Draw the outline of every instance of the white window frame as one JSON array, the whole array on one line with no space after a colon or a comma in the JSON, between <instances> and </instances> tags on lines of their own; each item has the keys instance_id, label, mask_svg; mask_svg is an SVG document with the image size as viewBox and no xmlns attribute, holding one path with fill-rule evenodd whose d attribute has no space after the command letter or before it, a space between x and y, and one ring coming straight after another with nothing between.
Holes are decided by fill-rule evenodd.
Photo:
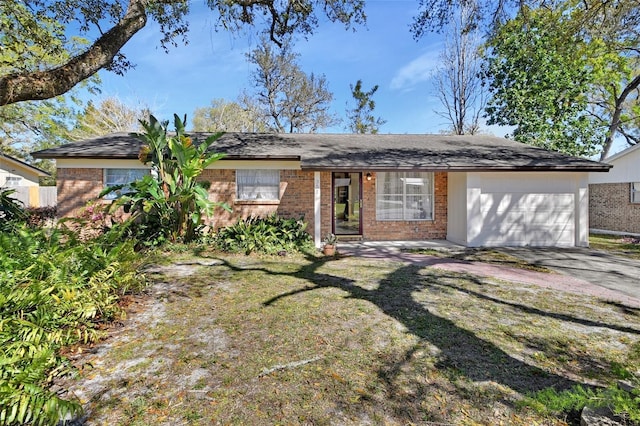
<instances>
[{"instance_id":1,"label":"white window frame","mask_svg":"<svg viewBox=\"0 0 640 426\"><path fill-rule=\"evenodd\" d=\"M8 187L19 187L21 183L23 178L19 176L7 176L5 180L5 186Z\"/></svg>"},{"instance_id":2,"label":"white window frame","mask_svg":"<svg viewBox=\"0 0 640 426\"><path fill-rule=\"evenodd\" d=\"M407 186L411 184L411 180L416 178L415 176L407 177L416 173L416 172L378 172L376 179L376 220L381 221L434 221L434 172L418 172L419 179L427 179L428 183L427 194L408 194ZM401 204L400 208L402 209L401 217L387 217L383 213L385 210L383 206L384 201L381 197L397 197L401 198ZM402 193L384 194L384 183L387 173L397 174L397 178L401 180ZM427 203L427 208L420 208L420 213L413 211L408 207L408 199L422 195L428 199L422 201L422 207Z\"/></svg>"},{"instance_id":3,"label":"white window frame","mask_svg":"<svg viewBox=\"0 0 640 426\"><path fill-rule=\"evenodd\" d=\"M150 169L144 168L105 168L103 174L104 188L117 185L125 185L141 178L145 175L150 174ZM105 195L104 199L111 200L116 199L122 195L128 193L127 187L123 187L121 190ZM120 173L120 178L125 172L130 175L120 179L113 179L113 175L116 172Z\"/></svg>"},{"instance_id":4,"label":"white window frame","mask_svg":"<svg viewBox=\"0 0 640 426\"><path fill-rule=\"evenodd\" d=\"M630 202L634 204L640 204L640 182L631 182L630 189Z\"/></svg>"},{"instance_id":5,"label":"white window frame","mask_svg":"<svg viewBox=\"0 0 640 426\"><path fill-rule=\"evenodd\" d=\"M279 201L280 195L280 170L274 169L236 169L236 201ZM245 183L248 181L255 181L255 184Z\"/></svg>"}]
</instances>

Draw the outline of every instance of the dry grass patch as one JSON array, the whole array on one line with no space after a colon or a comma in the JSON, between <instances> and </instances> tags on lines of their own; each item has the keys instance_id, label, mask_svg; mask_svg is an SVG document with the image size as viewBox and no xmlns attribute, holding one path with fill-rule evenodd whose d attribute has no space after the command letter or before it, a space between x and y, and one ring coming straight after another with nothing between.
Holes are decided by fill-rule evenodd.
<instances>
[{"instance_id":1,"label":"dry grass patch","mask_svg":"<svg viewBox=\"0 0 640 426\"><path fill-rule=\"evenodd\" d=\"M148 274L156 283L154 291L124 327L93 354L76 360L85 367L71 389L82 399L89 412L88 424L136 425L285 424L443 424L566 424L567 418L546 417L518 404L524 395L552 386L561 391L578 383L590 385L608 384L615 378L610 366L639 362L629 355L635 345L640 345L640 313L636 310L623 310L594 299L411 265L354 258L322 259L297 257L267 258L212 255L184 260L179 266L166 265Z\"/></svg>"},{"instance_id":2,"label":"dry grass patch","mask_svg":"<svg viewBox=\"0 0 640 426\"><path fill-rule=\"evenodd\" d=\"M479 262L539 272L550 273L554 272L546 267L532 264L515 256L496 250L484 248L467 248L460 250L421 248L419 249L406 249L407 252L432 256L443 258L450 258L463 261L472 262Z\"/></svg>"}]
</instances>

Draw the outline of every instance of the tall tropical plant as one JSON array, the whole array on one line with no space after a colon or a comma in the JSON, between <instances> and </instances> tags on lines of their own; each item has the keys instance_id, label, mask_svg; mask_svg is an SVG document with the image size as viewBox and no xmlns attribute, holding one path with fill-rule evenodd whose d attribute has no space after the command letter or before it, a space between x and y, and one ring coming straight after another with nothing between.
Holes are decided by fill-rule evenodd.
<instances>
[{"instance_id":1,"label":"tall tropical plant","mask_svg":"<svg viewBox=\"0 0 640 426\"><path fill-rule=\"evenodd\" d=\"M111 212L121 207L132 215L125 223L143 243L156 244L166 240L188 242L197 236L205 217L212 216L216 207L230 208L225 204L208 200L208 183L197 180L204 170L212 163L222 158L224 154L210 152L209 148L223 133L217 133L196 144L185 132L186 115L182 120L174 114L175 134L170 135L168 131L168 121L161 122L151 115L149 122L141 122L145 131L138 136L145 142L139 153L139 159L145 164L151 163L151 174L131 184L110 187L103 191L101 196L127 188L124 194L111 205Z\"/></svg>"}]
</instances>

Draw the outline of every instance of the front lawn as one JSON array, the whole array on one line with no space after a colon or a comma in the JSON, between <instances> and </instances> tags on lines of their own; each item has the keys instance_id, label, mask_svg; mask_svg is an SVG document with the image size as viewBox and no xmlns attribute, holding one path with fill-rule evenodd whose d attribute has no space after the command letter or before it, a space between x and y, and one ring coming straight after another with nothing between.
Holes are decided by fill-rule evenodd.
<instances>
[{"instance_id":1,"label":"front lawn","mask_svg":"<svg viewBox=\"0 0 640 426\"><path fill-rule=\"evenodd\" d=\"M630 258L640 260L640 239L632 237L625 237L616 235L596 234L590 234L589 240L590 248L610 252L614 254L625 256Z\"/></svg>"},{"instance_id":2,"label":"front lawn","mask_svg":"<svg viewBox=\"0 0 640 426\"><path fill-rule=\"evenodd\" d=\"M132 306L128 322L90 354L80 353L73 359L81 374L77 381L65 383L88 409L90 424L130 425L293 424L416 424L493 425L576 424L573 413L544 414L522 403L525 396L552 387L561 391L582 383L585 387L607 385L640 363L640 310L576 295L411 265L356 258L267 257L208 254L197 256L170 254L172 263L146 273L155 284L149 295Z\"/></svg>"},{"instance_id":3,"label":"front lawn","mask_svg":"<svg viewBox=\"0 0 640 426\"><path fill-rule=\"evenodd\" d=\"M405 249L404 251L412 253L438 257L443 258L450 258L463 261L487 263L497 265L508 267L547 273L552 273L552 271L546 267L529 263L524 260L512 255L500 251L496 249L486 248L462 248L458 250L422 248L416 249Z\"/></svg>"}]
</instances>

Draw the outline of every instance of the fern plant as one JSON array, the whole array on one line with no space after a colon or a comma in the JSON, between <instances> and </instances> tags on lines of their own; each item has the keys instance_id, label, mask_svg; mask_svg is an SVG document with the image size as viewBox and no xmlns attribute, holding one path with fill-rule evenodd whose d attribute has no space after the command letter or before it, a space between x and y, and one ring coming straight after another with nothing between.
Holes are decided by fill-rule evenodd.
<instances>
[{"instance_id":1,"label":"fern plant","mask_svg":"<svg viewBox=\"0 0 640 426\"><path fill-rule=\"evenodd\" d=\"M233 225L220 230L216 236L217 247L224 251L235 252L243 252L247 254L254 252L269 254L275 254L282 251L291 252L303 251L311 247L312 243L310 235L306 231L307 225L303 219L281 218L273 214L263 218L252 216L246 219L241 219Z\"/></svg>"},{"instance_id":2,"label":"fern plant","mask_svg":"<svg viewBox=\"0 0 640 426\"><path fill-rule=\"evenodd\" d=\"M100 239L81 243L73 233L58 229L50 233L21 226L10 232L0 232L0 425L32 424L37 425L53 425L66 416L76 414L82 409L77 401L67 400L49 389L55 380L72 372L70 365L60 354L60 349L69 344L94 342L101 337L100 324L111 321L119 315L118 296L140 285L141 279L136 273L137 256L131 241L116 244L106 236Z\"/></svg>"}]
</instances>

